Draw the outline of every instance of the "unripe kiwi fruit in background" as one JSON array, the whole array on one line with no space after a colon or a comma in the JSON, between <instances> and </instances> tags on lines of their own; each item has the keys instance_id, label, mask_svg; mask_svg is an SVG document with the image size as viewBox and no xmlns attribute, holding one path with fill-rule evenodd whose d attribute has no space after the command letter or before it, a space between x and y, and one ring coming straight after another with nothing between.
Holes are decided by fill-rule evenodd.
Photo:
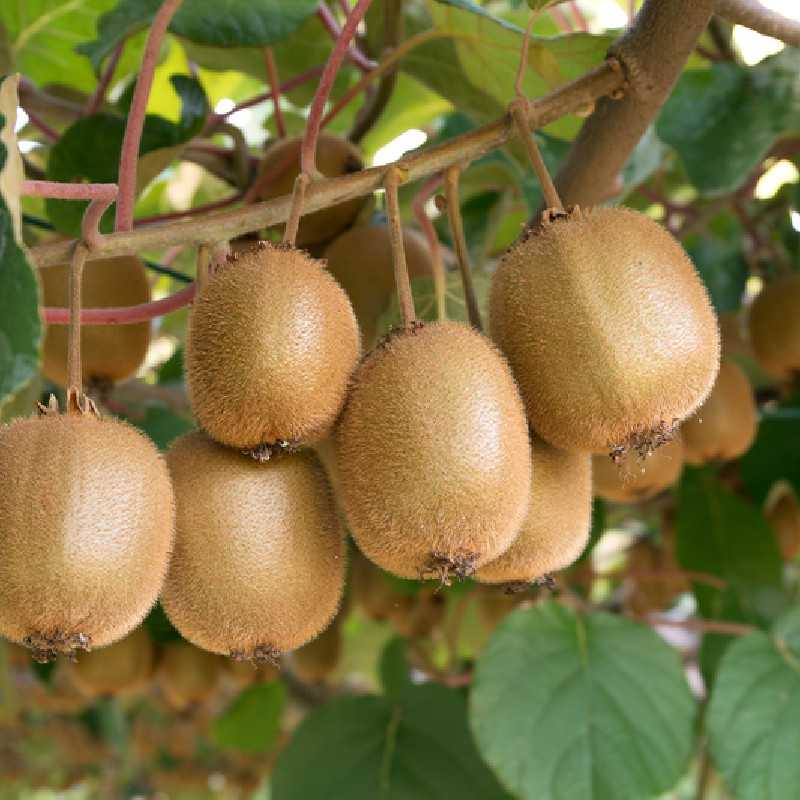
<instances>
[{"instance_id":1,"label":"unripe kiwi fruit in background","mask_svg":"<svg viewBox=\"0 0 800 800\"><path fill-rule=\"evenodd\" d=\"M446 597L436 588L424 587L414 594L405 594L395 593L395 599L389 611L388 618L398 634L406 638L416 639L429 637L443 623L446 612Z\"/></svg>"},{"instance_id":2,"label":"unripe kiwi fruit in background","mask_svg":"<svg viewBox=\"0 0 800 800\"><path fill-rule=\"evenodd\" d=\"M800 504L791 485L784 481L779 481L771 488L764 505L764 513L775 534L779 549L784 560L789 561L795 559L800 553Z\"/></svg>"},{"instance_id":3,"label":"unripe kiwi fruit in background","mask_svg":"<svg viewBox=\"0 0 800 800\"><path fill-rule=\"evenodd\" d=\"M200 426L215 440L235 448L251 449L283 442L305 445L323 437L338 416L360 351L358 326L347 296L321 264L295 249L263 244L228 261L213 274L195 302L190 317L187 341L186 371L192 409Z\"/></svg>"},{"instance_id":4,"label":"unripe kiwi fruit in background","mask_svg":"<svg viewBox=\"0 0 800 800\"><path fill-rule=\"evenodd\" d=\"M150 637L144 627L140 626L129 635L108 647L81 654L71 666L75 682L82 690L93 696L108 696L135 690L142 687L150 678L154 664L154 648Z\"/></svg>"},{"instance_id":5,"label":"unripe kiwi fruit in background","mask_svg":"<svg viewBox=\"0 0 800 800\"><path fill-rule=\"evenodd\" d=\"M512 593L507 592L499 586L479 585L476 592L477 605L480 618L487 630L491 632L502 620L526 599L526 595L520 592Z\"/></svg>"},{"instance_id":6,"label":"unripe kiwi fruit in background","mask_svg":"<svg viewBox=\"0 0 800 800\"><path fill-rule=\"evenodd\" d=\"M0 609L0 635L32 647L35 657L46 660L61 652L111 645L133 629L153 606L163 583L172 546L174 522L172 489L166 466L151 441L127 424L111 418L100 419L90 415L48 413L37 418L21 418L0 428Z\"/></svg>"},{"instance_id":7,"label":"unripe kiwi fruit in background","mask_svg":"<svg viewBox=\"0 0 800 800\"><path fill-rule=\"evenodd\" d=\"M222 672L224 661L218 656L204 651L184 642L172 642L164 645L160 656L157 673L157 681L163 695L169 706L176 710L183 710L193 705L206 701L215 692Z\"/></svg>"},{"instance_id":8,"label":"unripe kiwi fruit in background","mask_svg":"<svg viewBox=\"0 0 800 800\"><path fill-rule=\"evenodd\" d=\"M225 663L229 675L236 685L243 688L251 685L269 682L277 679L280 675L280 670L273 664L265 663L256 665L251 663L236 661L228 659Z\"/></svg>"},{"instance_id":9,"label":"unripe kiwi fruit in background","mask_svg":"<svg viewBox=\"0 0 800 800\"><path fill-rule=\"evenodd\" d=\"M683 425L681 429L684 448L684 456L687 463L697 465L713 461L734 459L746 452L755 440L758 424L758 413L752 388L747 377L739 366L730 359L724 358L721 364L717 380L709 396L703 404Z\"/></svg>"},{"instance_id":10,"label":"unripe kiwi fruit in background","mask_svg":"<svg viewBox=\"0 0 800 800\"><path fill-rule=\"evenodd\" d=\"M609 456L594 456L592 460L593 491L595 495L605 500L621 503L632 503L641 502L652 498L675 483L680 476L684 464L683 443L678 435L670 442L663 445L643 458L628 458L623 465L616 464Z\"/></svg>"},{"instance_id":11,"label":"unripe kiwi fruit in background","mask_svg":"<svg viewBox=\"0 0 800 800\"><path fill-rule=\"evenodd\" d=\"M55 665L47 683L36 679L26 682L20 690L20 699L24 708L50 714L78 714L85 710L93 701L76 683L71 669L67 661L59 661Z\"/></svg>"},{"instance_id":12,"label":"unripe kiwi fruit in background","mask_svg":"<svg viewBox=\"0 0 800 800\"><path fill-rule=\"evenodd\" d=\"M592 502L591 455L584 453L560 451L534 436L533 441L533 459L535 475L531 488L531 499L527 515L518 534L509 548L498 558L479 569L475 577L480 583L505 584L531 583L537 579L566 567L578 558L587 544L591 525Z\"/></svg>"},{"instance_id":13,"label":"unripe kiwi fruit in background","mask_svg":"<svg viewBox=\"0 0 800 800\"><path fill-rule=\"evenodd\" d=\"M397 594L379 568L359 552L357 548L353 548L350 566L350 583L353 599L357 607L369 618L375 621L383 621L388 619L391 610L397 598Z\"/></svg>"},{"instance_id":14,"label":"unripe kiwi fruit in background","mask_svg":"<svg viewBox=\"0 0 800 800\"><path fill-rule=\"evenodd\" d=\"M150 342L151 330L149 321L128 325L81 325L81 363L84 382L118 382L135 375L145 360ZM143 262L133 255L86 261L82 278L82 307L87 308L122 307L148 303L152 296ZM68 325L51 324L46 327L42 349L42 374L57 385L67 385ZM69 265L59 265L39 270L44 305L50 307L69 307Z\"/></svg>"},{"instance_id":15,"label":"unripe kiwi fruit in background","mask_svg":"<svg viewBox=\"0 0 800 800\"><path fill-rule=\"evenodd\" d=\"M280 140L268 147L262 161L261 174L269 173L270 177L260 196L260 200L268 200L292 193L295 181L300 171L300 159L302 136ZM355 198L301 217L296 240L297 247L305 247L328 241L352 224L366 202L366 198ZM327 178L337 177L360 171L364 166L360 152L357 147L344 138L323 132L317 141L316 162L317 170Z\"/></svg>"},{"instance_id":16,"label":"unripe kiwi fruit in background","mask_svg":"<svg viewBox=\"0 0 800 800\"><path fill-rule=\"evenodd\" d=\"M336 447L340 484L340 500L353 537L362 553L383 569L405 578L448 578L449 574L467 575L509 548L526 514L530 495L531 463L528 430L520 397L507 363L487 339L463 323L432 323L392 335L360 363L346 406L336 430Z\"/></svg>"},{"instance_id":17,"label":"unripe kiwi fruit in background","mask_svg":"<svg viewBox=\"0 0 800 800\"><path fill-rule=\"evenodd\" d=\"M292 653L291 658L292 670L304 681L312 683L324 682L336 669L340 661L343 641L341 615L337 615L330 625L318 636Z\"/></svg>"},{"instance_id":18,"label":"unripe kiwi fruit in background","mask_svg":"<svg viewBox=\"0 0 800 800\"><path fill-rule=\"evenodd\" d=\"M628 551L626 564L627 588L624 602L625 608L634 614L642 616L655 612L667 610L673 605L676 597L690 589L689 583L681 572L673 551L673 542L669 539L665 540L660 547L646 539L640 539L633 544Z\"/></svg>"},{"instance_id":19,"label":"unripe kiwi fruit in background","mask_svg":"<svg viewBox=\"0 0 800 800\"><path fill-rule=\"evenodd\" d=\"M763 287L751 306L748 321L750 339L757 358L766 371L777 378L787 379L800 370L800 272L794 272L779 278Z\"/></svg>"},{"instance_id":20,"label":"unripe kiwi fruit in background","mask_svg":"<svg viewBox=\"0 0 800 800\"><path fill-rule=\"evenodd\" d=\"M595 452L649 448L701 404L713 386L719 363L719 329L707 292L682 246L669 232L645 215L625 208L596 208L530 231L504 255L493 279L490 298L491 333L510 362L527 407L529 421L539 436L561 449Z\"/></svg>"},{"instance_id":21,"label":"unripe kiwi fruit in background","mask_svg":"<svg viewBox=\"0 0 800 800\"><path fill-rule=\"evenodd\" d=\"M387 224L381 223L354 226L336 238L326 249L323 256L327 264L327 268L348 294L361 329L363 347L368 350L375 342L381 317L388 307L395 290L392 249ZM416 231L407 228L402 231L409 278L430 276L433 271L432 260L427 243L422 235Z\"/></svg>"},{"instance_id":22,"label":"unripe kiwi fruit in background","mask_svg":"<svg viewBox=\"0 0 800 800\"><path fill-rule=\"evenodd\" d=\"M325 474L315 455L306 450L262 464L217 444L198 431L179 438L166 454L175 490L177 514L175 549L161 600L168 618L187 640L207 650L244 660L263 661L301 646L319 634L330 623L341 601L346 564L343 535Z\"/></svg>"}]
</instances>

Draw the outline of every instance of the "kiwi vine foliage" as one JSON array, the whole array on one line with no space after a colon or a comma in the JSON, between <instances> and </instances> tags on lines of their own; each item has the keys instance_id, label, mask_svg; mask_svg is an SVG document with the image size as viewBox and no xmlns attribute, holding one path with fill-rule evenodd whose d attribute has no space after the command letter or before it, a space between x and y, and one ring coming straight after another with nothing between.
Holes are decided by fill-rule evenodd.
<instances>
[{"instance_id":1,"label":"kiwi vine foliage","mask_svg":"<svg viewBox=\"0 0 800 800\"><path fill-rule=\"evenodd\" d=\"M134 660L129 639L109 648L101 689L90 662L75 676L66 662L40 668L0 641L0 798L25 798L73 785L76 796L271 797L275 800L494 798L535 800L794 799L800 796L800 569L797 564L800 511L785 499L800 491L800 390L796 369L774 368L774 345L782 335L781 353L800 350L800 190L800 51L788 46L753 63L741 31L717 16L701 35L669 95L603 199L644 212L677 235L698 269L721 322L723 349L740 391L732 401L715 400L715 430L736 427L736 441L719 451L701 438L687 460L704 462L643 483L646 499L634 497L636 478L596 490L589 541L576 563L557 576L559 589L509 597L468 580L440 590L380 573L350 546L349 591L328 632L285 660L280 676L269 666L241 669L184 643L158 606L139 629ZM63 306L37 277L29 249L55 235L77 235L85 203L21 196L20 147L26 178L70 182L115 182L133 84L158 0L4 0L0 5L0 410L3 422L29 414L38 398L62 390L42 354L42 306ZM345 3L330 2L327 16L310 0L184 1L165 38L147 108L137 176L136 219L160 217L244 195L263 167L264 142L277 136L272 105L262 100L233 115L215 133L207 120L268 91L263 50L271 47L282 84L324 64L333 42L324 18L341 25ZM433 31L407 52L374 95L357 94L324 129L338 136L365 129L358 145L364 165L411 147L441 144L502 116L513 89L528 4L519 0L374 0L355 46L377 63L390 45ZM542 206L542 194L517 142L466 165L461 178L462 215L481 311L488 317L488 287L498 259ZM142 430L161 450L193 428L183 370L188 311L184 307L152 321L149 354L135 376L104 390L104 408ZM534 99L598 66L625 23L629 3L580 0L543 10L535 22L524 92ZM368 346L399 320L385 245L372 243L349 258L360 264L384 260L379 303L362 302L351 265L331 267L350 294ZM535 134L550 173L575 170L568 153L587 115L569 113ZM467 320L446 217L433 222L446 255L445 307L448 319ZM300 136L317 81L313 76L282 92L287 135ZM436 320L437 303L429 267L414 255L412 287L419 319ZM137 254L192 279L196 273L196 252L187 248ZM333 106L362 78L361 68L349 58L338 73L330 100ZM121 48L105 100L94 114L82 113L116 49ZM147 270L153 300L182 288L176 278ZM758 302L753 340L748 340L747 310L763 284L784 288ZM400 188L403 222L414 236L413 185ZM360 207L361 220L383 221L380 193ZM132 305L147 299L139 289L109 304ZM334 262L346 248L314 241ZM12 73L21 74L17 112ZM99 229L111 230L113 208Z\"/></svg>"}]
</instances>

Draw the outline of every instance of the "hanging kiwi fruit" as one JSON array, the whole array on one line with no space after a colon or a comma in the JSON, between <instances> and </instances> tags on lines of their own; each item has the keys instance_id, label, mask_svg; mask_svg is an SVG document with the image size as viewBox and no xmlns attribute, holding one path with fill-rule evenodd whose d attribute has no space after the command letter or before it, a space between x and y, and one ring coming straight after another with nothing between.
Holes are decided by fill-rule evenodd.
<instances>
[{"instance_id":1,"label":"hanging kiwi fruit","mask_svg":"<svg viewBox=\"0 0 800 800\"><path fill-rule=\"evenodd\" d=\"M89 385L106 385L124 380L135 375L144 362L150 343L150 322L127 325L81 325L82 379ZM150 287L143 262L136 255L90 260L85 264L82 282L82 305L95 308L132 306L149 302L151 298ZM46 328L42 348L41 370L44 376L55 384L67 386L68 325L51 324ZM68 303L69 264L64 264L39 270L44 306L65 307Z\"/></svg>"},{"instance_id":2,"label":"hanging kiwi fruit","mask_svg":"<svg viewBox=\"0 0 800 800\"><path fill-rule=\"evenodd\" d=\"M681 429L686 463L695 465L738 458L749 449L756 436L758 424L758 413L752 388L743 370L731 359L723 358L715 385L707 399L694 415L684 422Z\"/></svg>"},{"instance_id":3,"label":"hanging kiwi fruit","mask_svg":"<svg viewBox=\"0 0 800 800\"><path fill-rule=\"evenodd\" d=\"M183 710L208 700L217 688L224 663L219 657L184 642L173 642L165 645L160 655L157 672L158 685L168 705L175 710Z\"/></svg>"},{"instance_id":4,"label":"hanging kiwi fruit","mask_svg":"<svg viewBox=\"0 0 800 800\"><path fill-rule=\"evenodd\" d=\"M175 490L177 513L176 544L161 599L168 618L187 640L205 650L256 663L274 661L279 654L296 649L318 635L329 624L339 606L342 595L346 562L343 534L323 469L311 451L302 451L262 464L216 443L199 431L178 438L166 454Z\"/></svg>"},{"instance_id":5,"label":"hanging kiwi fruit","mask_svg":"<svg viewBox=\"0 0 800 800\"><path fill-rule=\"evenodd\" d=\"M679 566L674 555L674 544L671 537L667 537L659 547L647 538L638 539L628 551L625 569L626 581L626 589L624 603L626 610L637 616L643 616L667 610L672 606L677 596L690 589L689 583Z\"/></svg>"},{"instance_id":6,"label":"hanging kiwi fruit","mask_svg":"<svg viewBox=\"0 0 800 800\"><path fill-rule=\"evenodd\" d=\"M800 504L792 486L787 481L778 481L772 486L764 504L764 513L776 536L780 553L785 561L793 561L800 553Z\"/></svg>"},{"instance_id":7,"label":"hanging kiwi fruit","mask_svg":"<svg viewBox=\"0 0 800 800\"><path fill-rule=\"evenodd\" d=\"M757 358L762 367L775 378L788 379L800 371L800 272L793 272L781 276L764 286L753 302L748 318L749 336Z\"/></svg>"}]
</instances>

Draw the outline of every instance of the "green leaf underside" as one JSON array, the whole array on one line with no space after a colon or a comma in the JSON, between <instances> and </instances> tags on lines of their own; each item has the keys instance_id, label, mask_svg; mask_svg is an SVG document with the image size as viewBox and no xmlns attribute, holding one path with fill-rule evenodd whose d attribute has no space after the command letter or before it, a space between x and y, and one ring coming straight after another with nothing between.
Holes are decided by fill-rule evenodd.
<instances>
[{"instance_id":1,"label":"green leaf underside","mask_svg":"<svg viewBox=\"0 0 800 800\"><path fill-rule=\"evenodd\" d=\"M282 715L286 702L286 688L282 682L276 680L270 682L251 686L241 692L224 712L212 722L212 736L219 745L225 748L251 753L267 752L274 744L280 732Z\"/></svg>"}]
</instances>

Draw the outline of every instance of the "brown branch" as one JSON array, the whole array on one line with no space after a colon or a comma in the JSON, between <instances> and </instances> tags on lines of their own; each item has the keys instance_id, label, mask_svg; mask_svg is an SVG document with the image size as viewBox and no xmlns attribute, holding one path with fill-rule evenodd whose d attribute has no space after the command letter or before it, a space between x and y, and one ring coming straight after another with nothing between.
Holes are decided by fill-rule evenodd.
<instances>
[{"instance_id":1,"label":"brown branch","mask_svg":"<svg viewBox=\"0 0 800 800\"><path fill-rule=\"evenodd\" d=\"M395 282L400 308L402 325L407 330L413 328L415 321L415 310L407 266L405 252L398 197L398 187L405 180L406 172L396 165L392 165L387 172L384 183L385 190L388 221L388 228L390 236Z\"/></svg>"},{"instance_id":2,"label":"brown branch","mask_svg":"<svg viewBox=\"0 0 800 800\"><path fill-rule=\"evenodd\" d=\"M90 259L117 255L134 254L143 250L164 248L178 244L200 244L208 240L210 230L217 239L230 239L243 234L285 222L290 212L291 194L276 199L225 212L215 212L190 218L107 235L101 247L89 254ZM416 181L444 171L452 165L473 160L505 144L516 132L510 118L505 117L436 146L403 156L403 168L408 172L407 181ZM620 68L614 61L608 61L574 81L543 97L529 103L526 109L529 125L533 128L539 128L594 102L599 98L620 89L624 81ZM304 208L307 213L372 193L381 187L389 166L369 168L347 176L316 180L308 187ZM32 249L38 267L61 264L69 259L76 242L67 240L43 244Z\"/></svg>"},{"instance_id":3,"label":"brown branch","mask_svg":"<svg viewBox=\"0 0 800 800\"><path fill-rule=\"evenodd\" d=\"M621 99L604 98L599 100L593 113L586 121L556 179L556 186L565 205L591 206L605 197L637 144L661 108L711 16L714 0L647 0L629 29L610 51L623 65L629 88Z\"/></svg>"},{"instance_id":4,"label":"brown branch","mask_svg":"<svg viewBox=\"0 0 800 800\"><path fill-rule=\"evenodd\" d=\"M757 630L755 626L725 621L698 619L690 619L680 620L634 615L632 619L657 627L674 627L704 633L716 633L735 636L745 636Z\"/></svg>"},{"instance_id":5,"label":"brown branch","mask_svg":"<svg viewBox=\"0 0 800 800\"><path fill-rule=\"evenodd\" d=\"M766 7L756 0L716 0L715 7L716 13L730 23L742 25L766 36L770 36L792 46L800 47L800 23Z\"/></svg>"}]
</instances>

